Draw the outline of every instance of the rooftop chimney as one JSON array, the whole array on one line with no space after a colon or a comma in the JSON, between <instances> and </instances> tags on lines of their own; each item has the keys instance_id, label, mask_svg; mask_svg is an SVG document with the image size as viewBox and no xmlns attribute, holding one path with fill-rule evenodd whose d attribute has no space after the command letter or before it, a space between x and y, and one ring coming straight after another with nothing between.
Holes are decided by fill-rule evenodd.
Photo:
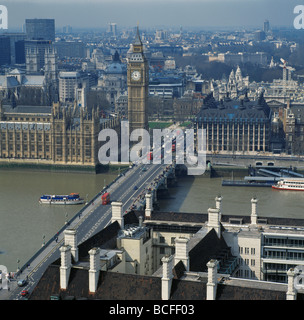
<instances>
[{"instance_id":1,"label":"rooftop chimney","mask_svg":"<svg viewBox=\"0 0 304 320\"><path fill-rule=\"evenodd\" d=\"M286 294L286 300L296 300L297 294L296 288L295 287L294 280L296 273L295 275L295 270L292 268L291 268L287 271L288 279L288 290Z\"/></svg>"},{"instance_id":2,"label":"rooftop chimney","mask_svg":"<svg viewBox=\"0 0 304 320\"><path fill-rule=\"evenodd\" d=\"M216 232L219 238L221 238L220 217L220 210L217 208L209 208L208 211L208 221L207 225L208 227L208 231L215 229Z\"/></svg>"},{"instance_id":3,"label":"rooftop chimney","mask_svg":"<svg viewBox=\"0 0 304 320\"><path fill-rule=\"evenodd\" d=\"M89 251L90 259L89 279L89 291L90 293L94 293L96 292L98 283L99 275L101 267L100 262L100 249L98 248L93 248Z\"/></svg>"},{"instance_id":4,"label":"rooftop chimney","mask_svg":"<svg viewBox=\"0 0 304 320\"><path fill-rule=\"evenodd\" d=\"M77 231L74 229L68 229L64 231L64 243L67 247L68 244L71 248L71 253L76 263L77 261L78 263L78 256L77 237Z\"/></svg>"},{"instance_id":5,"label":"rooftop chimney","mask_svg":"<svg viewBox=\"0 0 304 320\"><path fill-rule=\"evenodd\" d=\"M146 200L146 204L145 215L146 218L151 218L151 214L153 210L153 204L152 195L151 193L147 193L145 196Z\"/></svg>"},{"instance_id":6,"label":"rooftop chimney","mask_svg":"<svg viewBox=\"0 0 304 320\"><path fill-rule=\"evenodd\" d=\"M139 227L142 227L143 225L143 216L139 216L138 221L139 219Z\"/></svg>"},{"instance_id":7,"label":"rooftop chimney","mask_svg":"<svg viewBox=\"0 0 304 320\"><path fill-rule=\"evenodd\" d=\"M173 270L173 256L171 255L170 257L166 256L162 258L162 260L163 266L162 264L163 275L161 280L162 288L162 300L169 300L170 296L172 283L173 275L172 268Z\"/></svg>"},{"instance_id":8,"label":"rooftop chimney","mask_svg":"<svg viewBox=\"0 0 304 320\"><path fill-rule=\"evenodd\" d=\"M175 239L175 258L174 265L175 265L181 260L184 264L187 272L188 270L189 272L189 255L188 240L189 239L180 237Z\"/></svg>"},{"instance_id":9,"label":"rooftop chimney","mask_svg":"<svg viewBox=\"0 0 304 320\"><path fill-rule=\"evenodd\" d=\"M251 199L252 208L251 213L251 224L256 225L257 223L257 205L258 199L256 199L255 197Z\"/></svg>"},{"instance_id":10,"label":"rooftop chimney","mask_svg":"<svg viewBox=\"0 0 304 320\"><path fill-rule=\"evenodd\" d=\"M221 195L217 196L215 199L216 205L216 209L219 209L219 216L220 214L219 218L219 221L221 221L222 207L222 199L223 199Z\"/></svg>"},{"instance_id":11,"label":"rooftop chimney","mask_svg":"<svg viewBox=\"0 0 304 320\"><path fill-rule=\"evenodd\" d=\"M64 246L60 247L61 257L60 276L60 287L62 290L66 290L68 286L68 284L71 268L71 247L68 245L62 245Z\"/></svg>"},{"instance_id":12,"label":"rooftop chimney","mask_svg":"<svg viewBox=\"0 0 304 320\"><path fill-rule=\"evenodd\" d=\"M116 221L120 224L122 230L124 227L124 219L122 213L122 202L113 202L111 203L112 209L112 219L111 221L112 223Z\"/></svg>"},{"instance_id":13,"label":"rooftop chimney","mask_svg":"<svg viewBox=\"0 0 304 320\"><path fill-rule=\"evenodd\" d=\"M212 259L207 263L208 271L207 293L207 300L214 300L216 299L217 281L217 269L218 261Z\"/></svg>"}]
</instances>

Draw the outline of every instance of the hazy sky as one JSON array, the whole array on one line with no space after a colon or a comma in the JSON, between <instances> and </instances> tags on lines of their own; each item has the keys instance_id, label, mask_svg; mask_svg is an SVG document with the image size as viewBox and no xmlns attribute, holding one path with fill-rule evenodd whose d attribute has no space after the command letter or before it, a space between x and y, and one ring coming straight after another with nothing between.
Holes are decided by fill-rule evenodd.
<instances>
[{"instance_id":1,"label":"hazy sky","mask_svg":"<svg viewBox=\"0 0 304 320\"><path fill-rule=\"evenodd\" d=\"M262 26L265 19L268 19L273 26L292 26L295 15L293 12L294 7L304 1L296 0L86 0L1 0L1 4L7 6L9 14L9 27L21 27L26 18L54 18L56 21L56 27L61 27L65 25L70 25L74 27L88 27L105 28L108 22L116 22L118 26L136 26L138 22L141 27L166 26L222 27L233 26Z\"/></svg>"}]
</instances>

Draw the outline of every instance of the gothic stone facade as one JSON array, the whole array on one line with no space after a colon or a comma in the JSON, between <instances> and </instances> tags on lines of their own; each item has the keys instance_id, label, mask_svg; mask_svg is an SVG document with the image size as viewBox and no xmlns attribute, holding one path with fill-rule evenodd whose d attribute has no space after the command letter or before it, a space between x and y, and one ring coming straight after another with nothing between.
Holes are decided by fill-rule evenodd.
<instances>
[{"instance_id":1,"label":"gothic stone facade","mask_svg":"<svg viewBox=\"0 0 304 320\"><path fill-rule=\"evenodd\" d=\"M106 121L100 125L98 109L94 109L90 112L81 108L77 110L70 108L62 107L58 104L54 104L53 107L41 107L19 106L15 108L8 106L1 106L0 113L0 161L4 162L33 163L64 165L73 165L95 167L98 163L98 135L101 129L108 127L112 128L118 125L117 120Z\"/></svg>"},{"instance_id":2,"label":"gothic stone facade","mask_svg":"<svg viewBox=\"0 0 304 320\"><path fill-rule=\"evenodd\" d=\"M140 38L138 28L136 38L128 53L127 79L128 91L128 117L130 124L130 133L135 129L148 129L148 119L147 102L148 98L149 76L149 71L148 62L144 54L143 49L143 45Z\"/></svg>"}]
</instances>

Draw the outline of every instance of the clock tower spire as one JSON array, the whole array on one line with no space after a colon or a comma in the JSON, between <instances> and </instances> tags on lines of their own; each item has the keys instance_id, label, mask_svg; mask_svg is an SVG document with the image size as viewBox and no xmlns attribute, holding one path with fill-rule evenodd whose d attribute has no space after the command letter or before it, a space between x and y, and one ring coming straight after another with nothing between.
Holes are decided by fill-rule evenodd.
<instances>
[{"instance_id":1,"label":"clock tower spire","mask_svg":"<svg viewBox=\"0 0 304 320\"><path fill-rule=\"evenodd\" d=\"M130 133L135 129L144 129L148 130L148 122L147 103L148 97L149 75L149 69L148 62L144 54L144 48L140 37L139 30L138 25L135 39L128 53L127 77L128 89L128 117L130 129Z\"/></svg>"}]
</instances>

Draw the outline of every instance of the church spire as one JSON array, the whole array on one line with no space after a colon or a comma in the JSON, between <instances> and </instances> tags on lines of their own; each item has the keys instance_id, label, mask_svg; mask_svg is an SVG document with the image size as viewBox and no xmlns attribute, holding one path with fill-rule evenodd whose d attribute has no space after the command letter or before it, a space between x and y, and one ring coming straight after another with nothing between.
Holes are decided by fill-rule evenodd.
<instances>
[{"instance_id":1,"label":"church spire","mask_svg":"<svg viewBox=\"0 0 304 320\"><path fill-rule=\"evenodd\" d=\"M114 55L113 58L113 62L116 62L120 63L121 61L120 62L120 57L118 51L116 50Z\"/></svg>"}]
</instances>

